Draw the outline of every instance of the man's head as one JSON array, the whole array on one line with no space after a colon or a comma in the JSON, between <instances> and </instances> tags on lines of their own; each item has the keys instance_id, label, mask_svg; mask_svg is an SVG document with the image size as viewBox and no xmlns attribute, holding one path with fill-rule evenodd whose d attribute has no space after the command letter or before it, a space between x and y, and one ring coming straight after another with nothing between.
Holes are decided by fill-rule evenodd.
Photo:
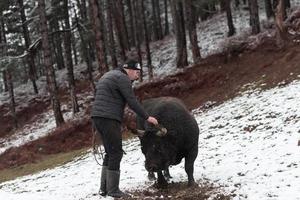
<instances>
[{"instance_id":1,"label":"man's head","mask_svg":"<svg viewBox=\"0 0 300 200\"><path fill-rule=\"evenodd\" d=\"M131 60L126 61L124 65L123 66L124 69L127 73L131 81L139 79L141 67L139 63L137 61L133 60L129 59Z\"/></svg>"}]
</instances>

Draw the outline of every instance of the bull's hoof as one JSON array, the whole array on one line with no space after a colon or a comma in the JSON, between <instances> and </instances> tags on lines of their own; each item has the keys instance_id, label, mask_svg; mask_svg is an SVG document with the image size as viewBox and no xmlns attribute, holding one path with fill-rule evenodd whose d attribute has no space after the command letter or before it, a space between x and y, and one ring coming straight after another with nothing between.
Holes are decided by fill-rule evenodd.
<instances>
[{"instance_id":1,"label":"bull's hoof","mask_svg":"<svg viewBox=\"0 0 300 200\"><path fill-rule=\"evenodd\" d=\"M168 183L162 174L163 173L159 173L158 175L157 186L159 188L167 188Z\"/></svg>"},{"instance_id":2,"label":"bull's hoof","mask_svg":"<svg viewBox=\"0 0 300 200\"><path fill-rule=\"evenodd\" d=\"M164 176L167 181L168 181L172 178L169 172L169 170L164 170L163 173Z\"/></svg>"},{"instance_id":3,"label":"bull's hoof","mask_svg":"<svg viewBox=\"0 0 300 200\"><path fill-rule=\"evenodd\" d=\"M156 179L154 172L150 172L149 171L148 176L149 181L155 181Z\"/></svg>"}]
</instances>

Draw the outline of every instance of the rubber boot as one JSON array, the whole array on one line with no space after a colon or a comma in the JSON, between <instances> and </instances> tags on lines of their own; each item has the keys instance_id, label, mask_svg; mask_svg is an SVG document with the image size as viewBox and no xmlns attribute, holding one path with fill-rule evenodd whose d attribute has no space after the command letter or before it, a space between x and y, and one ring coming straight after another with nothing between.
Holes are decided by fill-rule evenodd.
<instances>
[{"instance_id":1,"label":"rubber boot","mask_svg":"<svg viewBox=\"0 0 300 200\"><path fill-rule=\"evenodd\" d=\"M123 192L119 189L120 173L120 171L108 170L107 171L107 195L112 197L119 198L124 197L128 197L129 195Z\"/></svg>"},{"instance_id":2,"label":"rubber boot","mask_svg":"<svg viewBox=\"0 0 300 200\"><path fill-rule=\"evenodd\" d=\"M99 194L102 196L106 196L107 192L107 186L106 188L107 182L107 173L108 167L106 166L102 166L101 178L100 183L100 189Z\"/></svg>"}]
</instances>

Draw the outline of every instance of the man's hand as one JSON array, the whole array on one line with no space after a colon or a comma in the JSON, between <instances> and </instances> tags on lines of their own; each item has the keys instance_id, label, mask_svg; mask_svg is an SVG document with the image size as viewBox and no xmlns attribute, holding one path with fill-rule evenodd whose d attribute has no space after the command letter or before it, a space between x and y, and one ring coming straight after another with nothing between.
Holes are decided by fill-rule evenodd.
<instances>
[{"instance_id":1,"label":"man's hand","mask_svg":"<svg viewBox=\"0 0 300 200\"><path fill-rule=\"evenodd\" d=\"M158 125L158 123L157 119L151 116L149 116L147 120L147 122L148 122L154 125Z\"/></svg>"}]
</instances>

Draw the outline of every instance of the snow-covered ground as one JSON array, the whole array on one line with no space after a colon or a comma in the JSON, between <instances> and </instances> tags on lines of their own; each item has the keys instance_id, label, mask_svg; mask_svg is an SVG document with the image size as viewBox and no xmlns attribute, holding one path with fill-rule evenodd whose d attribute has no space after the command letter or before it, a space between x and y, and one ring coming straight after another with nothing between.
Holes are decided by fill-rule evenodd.
<instances>
[{"instance_id":1,"label":"snow-covered ground","mask_svg":"<svg viewBox=\"0 0 300 200\"><path fill-rule=\"evenodd\" d=\"M200 130L199 147L199 154L195 164L195 178L198 183L207 180L221 186L224 192L238 194L232 199L263 200L300 200L300 148L298 144L300 128L300 81L295 81L284 87L279 87L266 91L248 91L235 98L215 107L207 109L195 109L193 112L198 122ZM43 200L62 199L66 200L83 199L102 199L97 195L93 195L98 192L100 173L100 167L96 162L91 152L90 152L65 165L6 182L0 184L0 198L7 200L28 199ZM141 152L138 139L132 139L123 143L126 154L123 158L121 166L121 174L120 188L130 190L141 189L153 184L146 179L147 173L143 166L144 158ZM188 181L182 164L170 168L174 182Z\"/></svg>"}]
</instances>

